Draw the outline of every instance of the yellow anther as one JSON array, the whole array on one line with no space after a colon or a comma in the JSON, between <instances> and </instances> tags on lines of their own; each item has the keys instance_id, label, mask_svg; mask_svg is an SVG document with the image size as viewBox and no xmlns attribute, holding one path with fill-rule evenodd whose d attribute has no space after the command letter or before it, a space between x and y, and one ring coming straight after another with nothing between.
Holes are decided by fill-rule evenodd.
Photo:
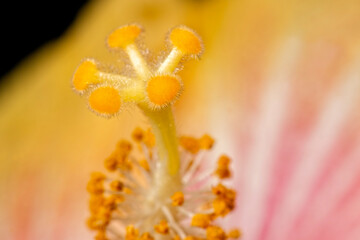
<instances>
[{"instance_id":1,"label":"yellow anther","mask_svg":"<svg viewBox=\"0 0 360 240\"><path fill-rule=\"evenodd\" d=\"M193 154L197 154L200 149L200 145L198 140L192 137L185 136L181 136L183 137L180 137L180 145L186 150Z\"/></svg>"},{"instance_id":2,"label":"yellow anther","mask_svg":"<svg viewBox=\"0 0 360 240\"><path fill-rule=\"evenodd\" d=\"M89 104L91 108L92 109L96 112L103 115L108 116L112 115L118 112L119 112L121 104L121 100L119 92L115 88L108 86L103 86L97 88L92 91L89 97Z\"/></svg>"},{"instance_id":3,"label":"yellow anther","mask_svg":"<svg viewBox=\"0 0 360 240\"><path fill-rule=\"evenodd\" d=\"M87 190L90 194L97 195L102 195L100 194L104 193L104 186L103 181L95 181L91 179L88 183L87 186Z\"/></svg>"},{"instance_id":4,"label":"yellow anther","mask_svg":"<svg viewBox=\"0 0 360 240\"><path fill-rule=\"evenodd\" d=\"M215 174L221 179L225 179L231 177L231 172L228 167L229 166L218 166L218 168L216 170Z\"/></svg>"},{"instance_id":5,"label":"yellow anther","mask_svg":"<svg viewBox=\"0 0 360 240\"><path fill-rule=\"evenodd\" d=\"M179 235L175 235L172 240L181 240L181 237Z\"/></svg>"},{"instance_id":6,"label":"yellow anther","mask_svg":"<svg viewBox=\"0 0 360 240\"><path fill-rule=\"evenodd\" d=\"M139 161L139 165L145 170L149 172L150 171L150 167L148 161L145 159L143 159Z\"/></svg>"},{"instance_id":7,"label":"yellow anther","mask_svg":"<svg viewBox=\"0 0 360 240\"><path fill-rule=\"evenodd\" d=\"M125 153L125 154L129 154L130 153L132 149L132 145L129 141L125 140L120 140L117 144L117 150L119 150Z\"/></svg>"},{"instance_id":8,"label":"yellow anther","mask_svg":"<svg viewBox=\"0 0 360 240\"><path fill-rule=\"evenodd\" d=\"M86 223L89 229L96 230L102 230L106 228L106 227L109 223L109 221L105 221L94 216L92 216L87 219Z\"/></svg>"},{"instance_id":9,"label":"yellow anther","mask_svg":"<svg viewBox=\"0 0 360 240\"><path fill-rule=\"evenodd\" d=\"M181 92L182 88L181 80L177 77L168 75L161 75L159 76L155 76L149 79L146 90L149 102L151 107L157 108L161 108L166 106L169 104L174 102L179 96Z\"/></svg>"},{"instance_id":10,"label":"yellow anther","mask_svg":"<svg viewBox=\"0 0 360 240\"><path fill-rule=\"evenodd\" d=\"M149 232L146 232L142 234L139 240L154 240L154 239Z\"/></svg>"},{"instance_id":11,"label":"yellow anther","mask_svg":"<svg viewBox=\"0 0 360 240\"><path fill-rule=\"evenodd\" d=\"M234 229L232 230L227 234L228 238L237 239L240 237L241 237L242 234L241 233L238 229Z\"/></svg>"},{"instance_id":12,"label":"yellow anther","mask_svg":"<svg viewBox=\"0 0 360 240\"><path fill-rule=\"evenodd\" d=\"M87 219L86 220L86 224L88 228L92 230L96 230L97 228L96 222L96 218L92 216Z\"/></svg>"},{"instance_id":13,"label":"yellow anther","mask_svg":"<svg viewBox=\"0 0 360 240\"><path fill-rule=\"evenodd\" d=\"M226 216L230 211L231 210L227 204L227 202L223 199L218 198L213 201L213 206L214 212L216 216Z\"/></svg>"},{"instance_id":14,"label":"yellow anther","mask_svg":"<svg viewBox=\"0 0 360 240\"><path fill-rule=\"evenodd\" d=\"M106 232L103 230L99 230L101 231L98 231L95 237L95 240L109 240L106 235Z\"/></svg>"},{"instance_id":15,"label":"yellow anther","mask_svg":"<svg viewBox=\"0 0 360 240\"><path fill-rule=\"evenodd\" d=\"M102 221L109 222L110 220L112 211L114 211L107 205L105 205L101 207L96 214L96 217L100 220L104 220Z\"/></svg>"},{"instance_id":16,"label":"yellow anther","mask_svg":"<svg viewBox=\"0 0 360 240\"><path fill-rule=\"evenodd\" d=\"M152 129L148 129L145 133L144 137L144 141L145 145L149 148L153 148L154 147L156 142L155 137L151 130Z\"/></svg>"},{"instance_id":17,"label":"yellow anther","mask_svg":"<svg viewBox=\"0 0 360 240\"><path fill-rule=\"evenodd\" d=\"M171 197L172 201L172 205L175 206L181 206L184 202L184 195L183 193L179 191L180 192L177 192Z\"/></svg>"},{"instance_id":18,"label":"yellow anther","mask_svg":"<svg viewBox=\"0 0 360 240\"><path fill-rule=\"evenodd\" d=\"M109 197L105 198L104 202L103 204L105 209L106 209L110 212L115 210L117 206L117 197L114 195L110 195Z\"/></svg>"},{"instance_id":19,"label":"yellow anther","mask_svg":"<svg viewBox=\"0 0 360 240\"><path fill-rule=\"evenodd\" d=\"M206 134L202 136L199 140L200 147L201 149L208 150L212 148L214 144L214 139L210 136Z\"/></svg>"},{"instance_id":20,"label":"yellow anther","mask_svg":"<svg viewBox=\"0 0 360 240\"><path fill-rule=\"evenodd\" d=\"M86 89L91 84L99 83L98 71L95 62L92 60L84 60L78 67L73 76L72 80L74 88L78 91L82 91Z\"/></svg>"},{"instance_id":21,"label":"yellow anther","mask_svg":"<svg viewBox=\"0 0 360 240\"><path fill-rule=\"evenodd\" d=\"M186 236L184 240L197 240L200 239L194 236Z\"/></svg>"},{"instance_id":22,"label":"yellow anther","mask_svg":"<svg viewBox=\"0 0 360 240\"><path fill-rule=\"evenodd\" d=\"M226 193L225 197L228 201L235 202L236 196L236 192L234 190L230 189L228 189L228 191Z\"/></svg>"},{"instance_id":23,"label":"yellow anther","mask_svg":"<svg viewBox=\"0 0 360 240\"><path fill-rule=\"evenodd\" d=\"M89 204L89 208L91 213L95 214L104 203L104 197L101 195L90 195Z\"/></svg>"},{"instance_id":24,"label":"yellow anther","mask_svg":"<svg viewBox=\"0 0 360 240\"><path fill-rule=\"evenodd\" d=\"M222 166L229 165L230 161L230 158L229 157L225 155L221 155L218 160L218 165L224 165Z\"/></svg>"},{"instance_id":25,"label":"yellow anther","mask_svg":"<svg viewBox=\"0 0 360 240\"><path fill-rule=\"evenodd\" d=\"M170 34L170 40L173 45L178 49L185 54L200 55L203 49L202 42L202 41L198 35L192 30L186 27L181 26L173 29Z\"/></svg>"},{"instance_id":26,"label":"yellow anther","mask_svg":"<svg viewBox=\"0 0 360 240\"><path fill-rule=\"evenodd\" d=\"M217 168L215 172L216 175L221 179L229 178L231 176L231 172L229 168L230 160L230 158L224 155L222 155L218 160L217 164Z\"/></svg>"},{"instance_id":27,"label":"yellow anther","mask_svg":"<svg viewBox=\"0 0 360 240\"><path fill-rule=\"evenodd\" d=\"M117 159L116 154L112 153L109 157L105 159L104 164L105 168L109 171L112 172L116 170L118 165L118 163Z\"/></svg>"},{"instance_id":28,"label":"yellow anther","mask_svg":"<svg viewBox=\"0 0 360 240\"><path fill-rule=\"evenodd\" d=\"M128 194L132 194L133 192L130 188L124 187L123 189L124 193Z\"/></svg>"},{"instance_id":29,"label":"yellow anther","mask_svg":"<svg viewBox=\"0 0 360 240\"><path fill-rule=\"evenodd\" d=\"M225 195L228 190L225 186L220 183L216 186L211 188L213 189L212 190L213 194L217 195L218 196L225 196Z\"/></svg>"},{"instance_id":30,"label":"yellow anther","mask_svg":"<svg viewBox=\"0 0 360 240\"><path fill-rule=\"evenodd\" d=\"M235 203L236 193L234 190L226 188L226 187L221 184L218 184L218 185L212 188L212 192L217 196L212 203L215 215L218 216L224 216L226 215L235 208Z\"/></svg>"},{"instance_id":31,"label":"yellow anther","mask_svg":"<svg viewBox=\"0 0 360 240\"><path fill-rule=\"evenodd\" d=\"M226 240L227 237L223 229L217 226L211 226L206 229L206 239L209 240Z\"/></svg>"},{"instance_id":32,"label":"yellow anther","mask_svg":"<svg viewBox=\"0 0 360 240\"><path fill-rule=\"evenodd\" d=\"M139 230L137 229L132 225L129 225L126 227L125 240L137 240L139 235Z\"/></svg>"},{"instance_id":33,"label":"yellow anther","mask_svg":"<svg viewBox=\"0 0 360 240\"><path fill-rule=\"evenodd\" d=\"M212 219L211 218L209 215L205 214L199 214L199 213L194 215L191 221L191 226L203 228L207 228L210 224Z\"/></svg>"},{"instance_id":34,"label":"yellow anther","mask_svg":"<svg viewBox=\"0 0 360 240\"><path fill-rule=\"evenodd\" d=\"M164 235L169 233L169 228L168 224L165 220L161 220L159 224L154 226L154 229L157 233L164 234Z\"/></svg>"},{"instance_id":35,"label":"yellow anther","mask_svg":"<svg viewBox=\"0 0 360 240\"><path fill-rule=\"evenodd\" d=\"M144 137L144 130L138 127L134 129L132 133L132 138L135 140L133 141L139 142L143 141Z\"/></svg>"},{"instance_id":36,"label":"yellow anther","mask_svg":"<svg viewBox=\"0 0 360 240\"><path fill-rule=\"evenodd\" d=\"M130 24L132 25L127 25L119 28L112 32L109 36L107 40L108 46L112 48L124 48L130 44L134 43L136 39L142 31L141 27L135 24Z\"/></svg>"},{"instance_id":37,"label":"yellow anther","mask_svg":"<svg viewBox=\"0 0 360 240\"><path fill-rule=\"evenodd\" d=\"M124 185L121 181L115 180L111 182L110 185L111 190L115 191L119 191L119 192L123 190L124 186Z\"/></svg>"},{"instance_id":38,"label":"yellow anther","mask_svg":"<svg viewBox=\"0 0 360 240\"><path fill-rule=\"evenodd\" d=\"M90 177L92 181L102 181L106 179L106 177L103 173L99 172L93 172L92 174L91 172L91 177Z\"/></svg>"}]
</instances>

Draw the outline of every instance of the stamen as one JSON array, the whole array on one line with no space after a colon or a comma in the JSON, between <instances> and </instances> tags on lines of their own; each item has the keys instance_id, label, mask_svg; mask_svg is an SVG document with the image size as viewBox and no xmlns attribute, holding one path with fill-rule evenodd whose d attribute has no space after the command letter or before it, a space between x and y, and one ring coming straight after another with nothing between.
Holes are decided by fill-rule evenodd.
<instances>
[{"instance_id":1,"label":"stamen","mask_svg":"<svg viewBox=\"0 0 360 240\"><path fill-rule=\"evenodd\" d=\"M237 239L240 237L241 237L241 233L238 229L234 229L230 231L227 235L228 238Z\"/></svg>"},{"instance_id":2,"label":"stamen","mask_svg":"<svg viewBox=\"0 0 360 240\"><path fill-rule=\"evenodd\" d=\"M226 235L222 228L221 228L217 226L211 226L206 229L206 236L207 240L226 240Z\"/></svg>"},{"instance_id":3,"label":"stamen","mask_svg":"<svg viewBox=\"0 0 360 240\"><path fill-rule=\"evenodd\" d=\"M134 227L133 225L130 225L126 227L126 229L125 240L137 240L137 239L139 235L139 230Z\"/></svg>"},{"instance_id":4,"label":"stamen","mask_svg":"<svg viewBox=\"0 0 360 240\"><path fill-rule=\"evenodd\" d=\"M167 207L163 206L162 209L162 210L164 214L167 218L169 221L171 225L180 237L183 239L186 237L186 234L176 222L170 211Z\"/></svg>"},{"instance_id":5,"label":"stamen","mask_svg":"<svg viewBox=\"0 0 360 240\"><path fill-rule=\"evenodd\" d=\"M171 197L172 201L172 205L175 206L181 206L184 202L184 195L183 193L179 191L180 192L173 193L175 194Z\"/></svg>"},{"instance_id":6,"label":"stamen","mask_svg":"<svg viewBox=\"0 0 360 240\"><path fill-rule=\"evenodd\" d=\"M154 240L154 238L149 234L151 233L145 232L147 233L143 233L140 238L139 240Z\"/></svg>"},{"instance_id":7,"label":"stamen","mask_svg":"<svg viewBox=\"0 0 360 240\"><path fill-rule=\"evenodd\" d=\"M207 228L210 225L211 221L212 220L210 216L206 214L199 214L199 213L194 215L191 221L191 225L195 227L203 228Z\"/></svg>"},{"instance_id":8,"label":"stamen","mask_svg":"<svg viewBox=\"0 0 360 240\"><path fill-rule=\"evenodd\" d=\"M169 227L167 221L163 220L162 220L159 222L160 223L154 226L154 230L158 233L165 235L169 233Z\"/></svg>"},{"instance_id":9,"label":"stamen","mask_svg":"<svg viewBox=\"0 0 360 240\"><path fill-rule=\"evenodd\" d=\"M215 172L216 175L221 179L225 179L230 177L231 175L231 173L229 169L230 159L230 158L224 155L222 155L218 160L217 164L217 168Z\"/></svg>"}]
</instances>

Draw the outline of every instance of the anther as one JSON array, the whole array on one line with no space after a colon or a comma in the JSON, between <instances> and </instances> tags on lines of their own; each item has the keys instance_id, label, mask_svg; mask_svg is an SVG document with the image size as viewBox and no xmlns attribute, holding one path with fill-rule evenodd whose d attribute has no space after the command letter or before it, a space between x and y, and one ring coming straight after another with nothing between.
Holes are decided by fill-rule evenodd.
<instances>
[{"instance_id":1,"label":"anther","mask_svg":"<svg viewBox=\"0 0 360 240\"><path fill-rule=\"evenodd\" d=\"M184 194L181 192L177 192L171 197L172 201L172 205L175 206L181 206L184 202Z\"/></svg>"},{"instance_id":2,"label":"anther","mask_svg":"<svg viewBox=\"0 0 360 240\"><path fill-rule=\"evenodd\" d=\"M144 137L144 141L145 145L149 148L153 148L155 146L156 140L154 135L150 129L148 129L145 133Z\"/></svg>"},{"instance_id":3,"label":"anther","mask_svg":"<svg viewBox=\"0 0 360 240\"><path fill-rule=\"evenodd\" d=\"M222 155L218 160L217 164L217 168L215 172L216 175L221 179L225 179L230 177L231 176L231 172L229 168L230 160L230 158L224 155Z\"/></svg>"},{"instance_id":4,"label":"anther","mask_svg":"<svg viewBox=\"0 0 360 240\"><path fill-rule=\"evenodd\" d=\"M167 221L163 220L162 220L158 223L160 224L155 225L154 228L154 229L156 232L164 235L169 233L169 227Z\"/></svg>"},{"instance_id":5,"label":"anther","mask_svg":"<svg viewBox=\"0 0 360 240\"><path fill-rule=\"evenodd\" d=\"M110 86L102 86L93 90L90 94L89 99L88 98L90 108L101 115L107 116L111 116L119 112L121 105L121 99L118 90Z\"/></svg>"},{"instance_id":6,"label":"anther","mask_svg":"<svg viewBox=\"0 0 360 240\"><path fill-rule=\"evenodd\" d=\"M234 229L230 231L227 235L228 238L237 239L240 237L241 237L241 233L238 229Z\"/></svg>"},{"instance_id":7,"label":"anther","mask_svg":"<svg viewBox=\"0 0 360 240\"><path fill-rule=\"evenodd\" d=\"M172 240L181 240L181 237L179 235L175 235Z\"/></svg>"},{"instance_id":8,"label":"anther","mask_svg":"<svg viewBox=\"0 0 360 240\"><path fill-rule=\"evenodd\" d=\"M140 240L154 240L154 239L151 235L150 233L146 232L144 233L143 233L139 239Z\"/></svg>"},{"instance_id":9,"label":"anther","mask_svg":"<svg viewBox=\"0 0 360 240\"><path fill-rule=\"evenodd\" d=\"M105 168L109 171L112 172L116 170L117 168L118 162L115 154L114 153L109 156L109 157L105 159L104 164Z\"/></svg>"},{"instance_id":10,"label":"anther","mask_svg":"<svg viewBox=\"0 0 360 240\"><path fill-rule=\"evenodd\" d=\"M123 190L124 186L124 185L121 181L115 180L111 182L110 185L111 190L120 192L121 191Z\"/></svg>"},{"instance_id":11,"label":"anther","mask_svg":"<svg viewBox=\"0 0 360 240\"><path fill-rule=\"evenodd\" d=\"M202 136L199 140L200 147L201 149L208 150L212 148L214 144L214 139L210 136L206 134Z\"/></svg>"},{"instance_id":12,"label":"anther","mask_svg":"<svg viewBox=\"0 0 360 240\"><path fill-rule=\"evenodd\" d=\"M191 226L203 228L207 228L210 224L212 219L211 218L210 216L206 214L201 214L199 213L194 215L191 221Z\"/></svg>"},{"instance_id":13,"label":"anther","mask_svg":"<svg viewBox=\"0 0 360 240\"><path fill-rule=\"evenodd\" d=\"M109 240L106 235L106 232L103 230L99 230L101 231L98 231L95 237L95 240Z\"/></svg>"},{"instance_id":14,"label":"anther","mask_svg":"<svg viewBox=\"0 0 360 240\"><path fill-rule=\"evenodd\" d=\"M134 140L134 141L139 143L139 142L143 141L144 137L144 133L143 129L142 129L138 127L134 129L132 133L132 137Z\"/></svg>"},{"instance_id":15,"label":"anther","mask_svg":"<svg viewBox=\"0 0 360 240\"><path fill-rule=\"evenodd\" d=\"M145 170L149 172L150 171L150 167L148 161L145 159L141 159L143 160L139 160L139 165Z\"/></svg>"},{"instance_id":16,"label":"anther","mask_svg":"<svg viewBox=\"0 0 360 240\"><path fill-rule=\"evenodd\" d=\"M121 151L122 152L126 155L128 155L132 149L132 144L128 141L124 140L120 140L117 144L117 150Z\"/></svg>"},{"instance_id":17,"label":"anther","mask_svg":"<svg viewBox=\"0 0 360 240\"><path fill-rule=\"evenodd\" d=\"M227 238L226 234L225 233L222 228L221 228L217 226L211 226L206 229L206 238L209 240L226 240Z\"/></svg>"},{"instance_id":18,"label":"anther","mask_svg":"<svg viewBox=\"0 0 360 240\"><path fill-rule=\"evenodd\" d=\"M137 240L139 235L139 230L137 229L132 225L128 225L126 228L125 240Z\"/></svg>"},{"instance_id":19,"label":"anther","mask_svg":"<svg viewBox=\"0 0 360 240\"><path fill-rule=\"evenodd\" d=\"M180 145L186 150L193 154L195 154L199 152L200 148L199 142L196 138L187 136L183 136L181 137L180 138Z\"/></svg>"}]
</instances>

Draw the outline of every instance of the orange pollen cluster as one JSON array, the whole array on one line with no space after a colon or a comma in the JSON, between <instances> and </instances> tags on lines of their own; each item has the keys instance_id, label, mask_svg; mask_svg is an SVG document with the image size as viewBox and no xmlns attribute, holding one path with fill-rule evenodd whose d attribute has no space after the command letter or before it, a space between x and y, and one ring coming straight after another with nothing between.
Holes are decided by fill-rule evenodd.
<instances>
[{"instance_id":1,"label":"orange pollen cluster","mask_svg":"<svg viewBox=\"0 0 360 240\"><path fill-rule=\"evenodd\" d=\"M181 137L180 150L182 156L187 156L182 159L181 176L182 181L180 191L169 189L159 195L156 194L158 188L154 184L157 168L158 157L154 148L153 134L149 131L137 127L132 134L133 142L122 140L118 142L114 151L105 159L104 165L109 174L96 172L91 175L87 188L90 195L89 204L90 216L87 221L88 227L96 232L95 240L114 240L118 239L133 240L152 240L156 239L193 240L203 239L224 240L231 238L238 238L242 234L237 230L233 230L227 233L214 222L217 218L225 216L234 209L236 195L235 191L225 186L219 182L222 178L218 176L218 184L208 189L205 179L212 179L214 170L199 172L203 159L199 156L200 151L207 152L213 146L214 141L208 134L200 138L186 137ZM193 146L189 148L190 142L197 146L195 152ZM224 164L225 160L218 161ZM225 159L224 155L219 159Z\"/></svg>"},{"instance_id":2,"label":"orange pollen cluster","mask_svg":"<svg viewBox=\"0 0 360 240\"><path fill-rule=\"evenodd\" d=\"M184 202L184 194L181 192L177 192L171 197L173 206L181 206Z\"/></svg>"},{"instance_id":3,"label":"orange pollen cluster","mask_svg":"<svg viewBox=\"0 0 360 240\"><path fill-rule=\"evenodd\" d=\"M209 135L205 134L200 138L199 139L189 136L184 136L180 137L180 143L181 147L182 147L188 151L193 154L197 154L200 150L208 150L212 148L214 143L214 140Z\"/></svg>"},{"instance_id":4,"label":"orange pollen cluster","mask_svg":"<svg viewBox=\"0 0 360 240\"><path fill-rule=\"evenodd\" d=\"M229 168L230 160L231 159L227 156L223 155L218 159L217 166L215 173L220 179L225 179L231 177L231 172Z\"/></svg>"}]
</instances>

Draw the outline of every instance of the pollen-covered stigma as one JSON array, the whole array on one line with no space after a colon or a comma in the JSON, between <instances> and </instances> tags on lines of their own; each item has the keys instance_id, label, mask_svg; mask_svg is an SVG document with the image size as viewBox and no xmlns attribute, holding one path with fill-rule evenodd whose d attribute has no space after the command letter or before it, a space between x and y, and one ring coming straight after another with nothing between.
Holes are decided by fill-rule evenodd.
<instances>
[{"instance_id":1,"label":"pollen-covered stigma","mask_svg":"<svg viewBox=\"0 0 360 240\"><path fill-rule=\"evenodd\" d=\"M114 152L105 159L104 164L108 173L93 172L86 188L90 195L89 205L90 215L87 221L88 227L96 232L95 240L151 240L155 239L194 240L198 239L221 240L240 238L241 234L237 229L224 229L217 223L219 218L227 216L235 207L236 191L225 186L222 181L231 178L230 159L226 154L219 157L216 166L206 170L203 165L204 156L213 146L214 140L206 134L199 138L184 136L179 138L176 133L172 106L182 93L183 84L176 72L180 63L187 59L199 57L203 51L203 43L199 36L192 30L184 26L173 28L169 33L168 40L172 47L167 57L156 67L151 67L138 49L137 42L143 29L135 23L118 28L107 37L107 44L110 49L126 52L136 76L125 76L102 70L94 59L86 59L77 67L72 80L74 90L87 99L89 108L98 115L108 118L115 116L121 111L123 104L131 103L139 107L148 118L152 128L151 130L135 129L132 135L132 141L119 140Z\"/></svg>"}]
</instances>

